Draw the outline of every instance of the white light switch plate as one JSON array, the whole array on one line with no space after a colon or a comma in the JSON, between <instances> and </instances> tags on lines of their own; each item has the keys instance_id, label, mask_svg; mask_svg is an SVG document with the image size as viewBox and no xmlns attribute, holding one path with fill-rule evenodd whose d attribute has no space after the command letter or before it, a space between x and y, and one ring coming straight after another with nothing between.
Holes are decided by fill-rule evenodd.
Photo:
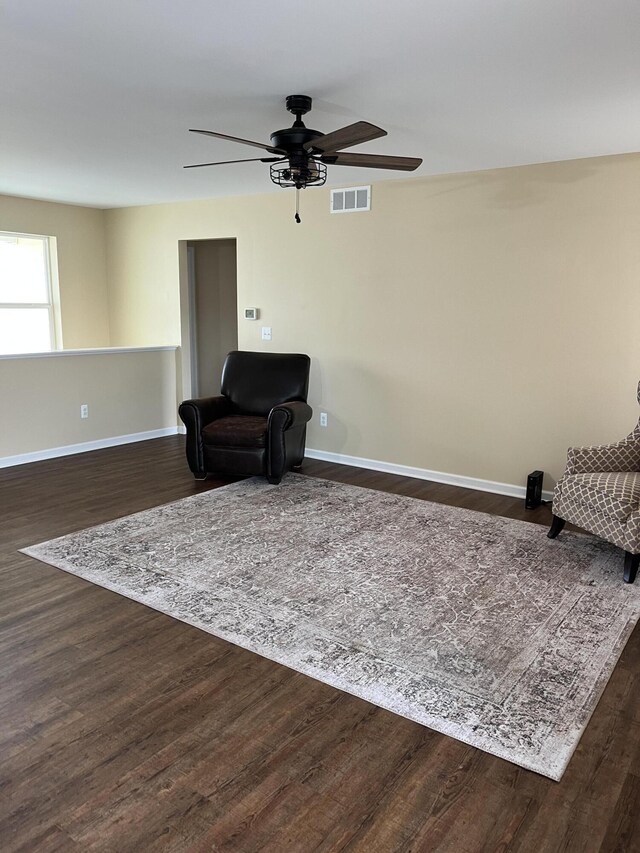
<instances>
[{"instance_id":1,"label":"white light switch plate","mask_svg":"<svg viewBox=\"0 0 640 853\"><path fill-rule=\"evenodd\" d=\"M272 339L272 331L271 327L262 327L262 340L267 341L273 340Z\"/></svg>"}]
</instances>

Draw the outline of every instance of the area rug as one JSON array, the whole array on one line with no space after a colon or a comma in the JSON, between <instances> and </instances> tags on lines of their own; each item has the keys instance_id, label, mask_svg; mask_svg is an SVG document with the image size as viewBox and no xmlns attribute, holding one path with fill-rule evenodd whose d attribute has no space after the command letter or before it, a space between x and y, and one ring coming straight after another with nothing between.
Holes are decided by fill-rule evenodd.
<instances>
[{"instance_id":1,"label":"area rug","mask_svg":"<svg viewBox=\"0 0 640 853\"><path fill-rule=\"evenodd\" d=\"M640 586L623 585L621 552L594 537L564 532L553 542L538 525L289 473L278 487L256 477L24 549L26 553L454 738L556 780L560 779L640 613Z\"/></svg>"}]
</instances>

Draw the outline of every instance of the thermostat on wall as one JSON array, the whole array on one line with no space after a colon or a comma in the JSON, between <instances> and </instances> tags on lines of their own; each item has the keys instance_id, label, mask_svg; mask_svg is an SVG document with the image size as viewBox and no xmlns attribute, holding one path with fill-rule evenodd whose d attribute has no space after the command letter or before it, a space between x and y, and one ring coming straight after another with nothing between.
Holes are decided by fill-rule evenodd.
<instances>
[{"instance_id":1,"label":"thermostat on wall","mask_svg":"<svg viewBox=\"0 0 640 853\"><path fill-rule=\"evenodd\" d=\"M248 320L257 320L259 316L259 309L254 307L244 308L244 318Z\"/></svg>"}]
</instances>

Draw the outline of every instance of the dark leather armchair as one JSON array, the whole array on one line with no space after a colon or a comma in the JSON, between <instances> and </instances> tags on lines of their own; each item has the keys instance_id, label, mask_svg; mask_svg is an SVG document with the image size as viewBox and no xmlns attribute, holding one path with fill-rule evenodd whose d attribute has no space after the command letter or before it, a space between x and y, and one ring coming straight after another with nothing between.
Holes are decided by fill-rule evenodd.
<instances>
[{"instance_id":1,"label":"dark leather armchair","mask_svg":"<svg viewBox=\"0 0 640 853\"><path fill-rule=\"evenodd\" d=\"M183 401L178 410L187 430L186 451L188 464L196 479L204 479L209 472L239 476L263 475L273 484L279 483L285 471L300 466L304 456L306 425L313 413L307 401L310 360L307 355L235 351L228 353L222 372L221 392L220 396Z\"/></svg>"}]
</instances>

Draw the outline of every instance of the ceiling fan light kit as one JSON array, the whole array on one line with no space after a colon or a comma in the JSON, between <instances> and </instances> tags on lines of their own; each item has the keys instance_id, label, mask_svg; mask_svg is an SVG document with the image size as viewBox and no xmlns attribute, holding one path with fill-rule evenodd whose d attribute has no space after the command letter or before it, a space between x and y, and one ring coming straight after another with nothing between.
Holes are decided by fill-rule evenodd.
<instances>
[{"instance_id":1,"label":"ceiling fan light kit","mask_svg":"<svg viewBox=\"0 0 640 853\"><path fill-rule=\"evenodd\" d=\"M207 130L190 129L190 131L260 148L270 154L276 156L197 164L183 167L192 168L241 162L264 162L270 164L270 175L272 182L282 187L292 187L296 189L296 208L295 219L299 224L298 201L299 190L311 186L321 186L326 182L327 164L408 171L413 171L422 163L422 159L382 155L350 153L344 154L342 150L386 135L386 131L368 122L360 121L326 134L305 126L302 117L311 110L312 98L306 95L291 95L286 98L286 109L296 117L293 126L271 133L269 145Z\"/></svg>"},{"instance_id":2,"label":"ceiling fan light kit","mask_svg":"<svg viewBox=\"0 0 640 853\"><path fill-rule=\"evenodd\" d=\"M321 186L326 182L327 168L323 162L314 160L308 163L297 164L291 160L285 160L270 165L270 174L272 182L284 188L293 187L300 189L310 185Z\"/></svg>"}]
</instances>

